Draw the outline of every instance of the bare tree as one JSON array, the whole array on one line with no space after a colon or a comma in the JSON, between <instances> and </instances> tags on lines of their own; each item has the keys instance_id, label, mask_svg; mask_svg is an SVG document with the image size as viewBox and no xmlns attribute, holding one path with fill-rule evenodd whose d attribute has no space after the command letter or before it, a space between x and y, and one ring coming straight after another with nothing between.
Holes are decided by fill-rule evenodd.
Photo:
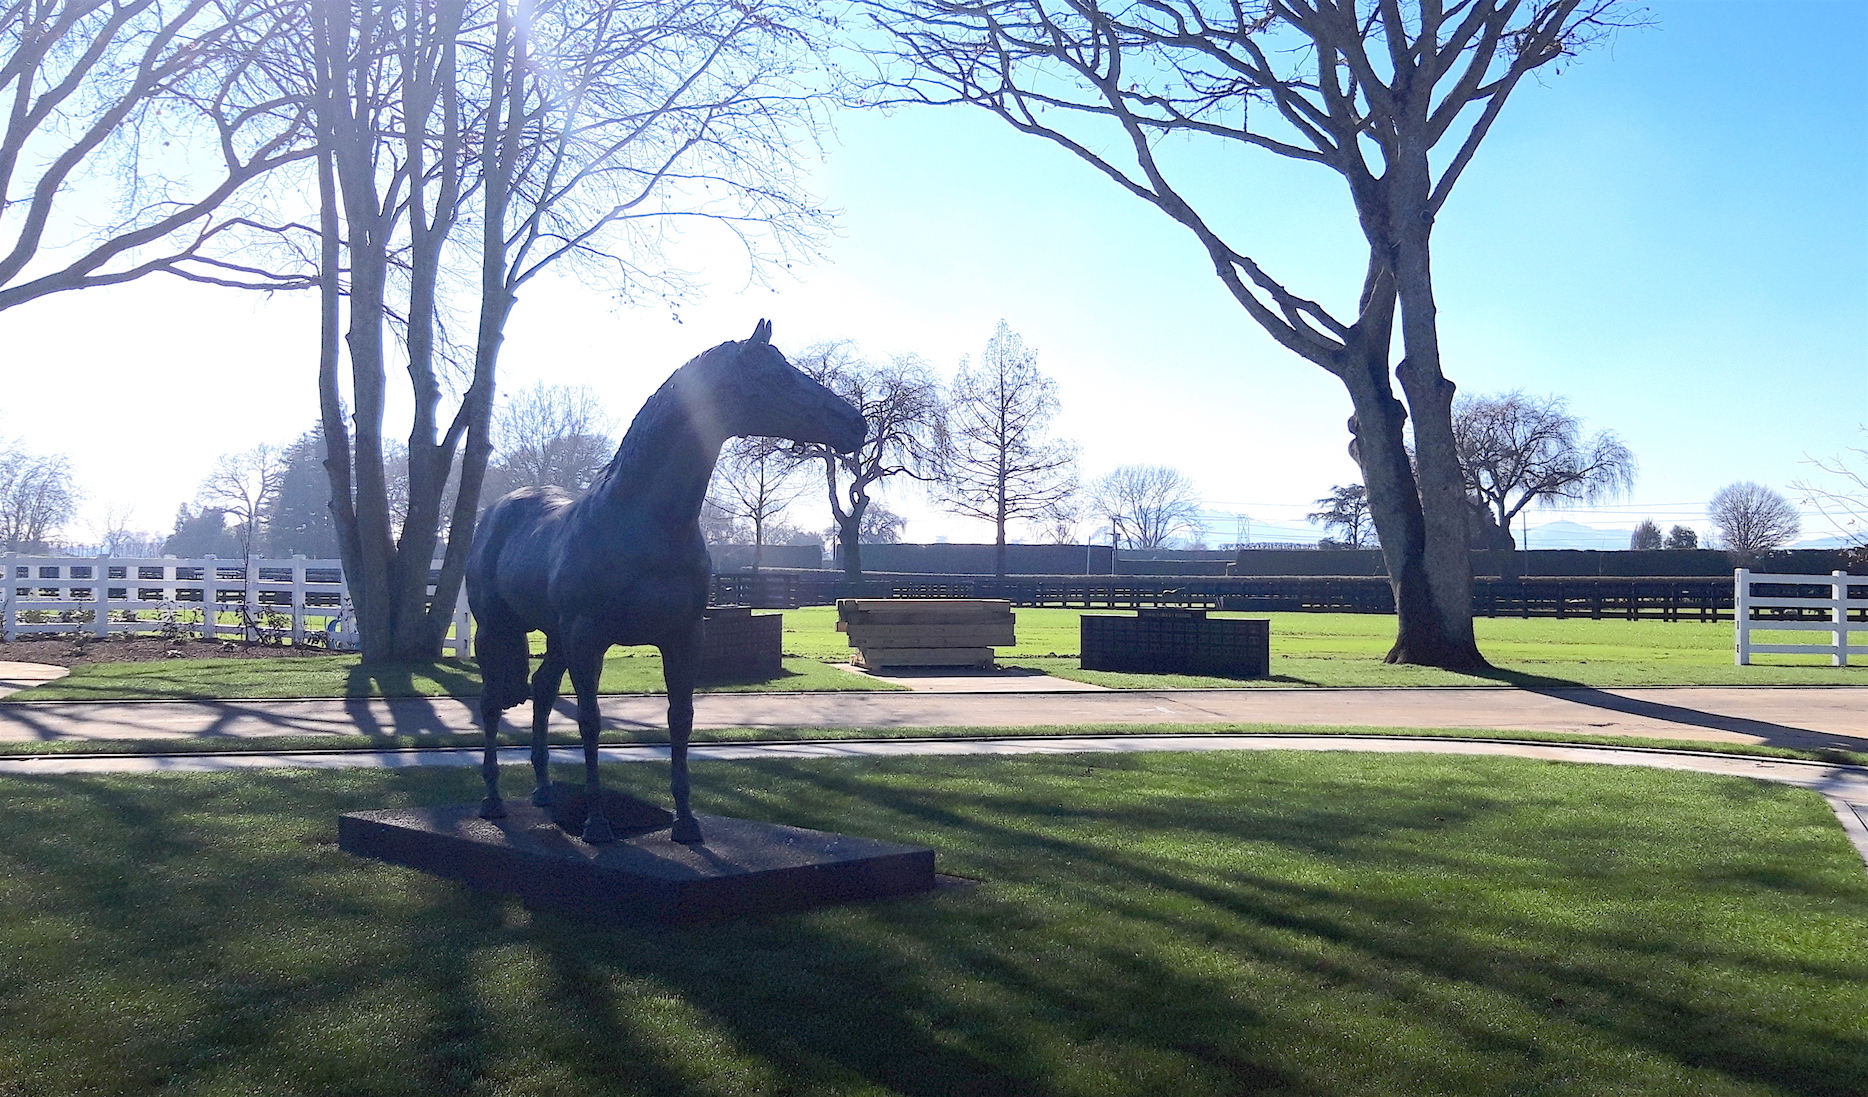
<instances>
[{"instance_id":1,"label":"bare tree","mask_svg":"<svg viewBox=\"0 0 1868 1097\"><path fill-rule=\"evenodd\" d=\"M798 479L799 459L787 452L780 440L761 437L740 437L729 440L721 450L707 494L707 501L714 513L730 520L742 520L750 525L754 545L754 568L761 566L768 530L805 489Z\"/></svg>"},{"instance_id":2,"label":"bare tree","mask_svg":"<svg viewBox=\"0 0 1868 1097\"><path fill-rule=\"evenodd\" d=\"M744 544L749 539L744 526L739 520L716 504L712 498L703 498L699 521L705 543L710 546Z\"/></svg>"},{"instance_id":3,"label":"bare tree","mask_svg":"<svg viewBox=\"0 0 1868 1097\"><path fill-rule=\"evenodd\" d=\"M1055 381L1038 371L1035 356L1002 319L973 369L964 360L952 384L942 468L934 489L948 510L995 524L996 575L1004 575L1007 522L1039 515L1077 490L1076 445L1047 437L1048 428L1058 409Z\"/></svg>"},{"instance_id":4,"label":"bare tree","mask_svg":"<svg viewBox=\"0 0 1868 1097\"><path fill-rule=\"evenodd\" d=\"M495 450L483 487L483 495L494 499L522 487L557 486L580 495L605 468L617 445L611 436L616 424L604 411L597 393L586 386L549 385L539 382L514 394L496 410L493 427Z\"/></svg>"},{"instance_id":5,"label":"bare tree","mask_svg":"<svg viewBox=\"0 0 1868 1097\"><path fill-rule=\"evenodd\" d=\"M1492 515L1486 527L1499 542L1479 547L1506 549L1517 547L1508 530L1520 512L1535 501L1548 505L1598 502L1625 494L1632 486L1637 466L1632 454L1611 431L1583 437L1579 420L1568 412L1564 399L1553 395L1539 399L1516 391L1493 396L1460 396L1453 405L1454 438L1467 493Z\"/></svg>"},{"instance_id":6,"label":"bare tree","mask_svg":"<svg viewBox=\"0 0 1868 1097\"><path fill-rule=\"evenodd\" d=\"M1746 481L1729 484L1716 493L1708 505L1708 519L1714 526L1718 547L1730 553L1738 563L1747 564L1793 541L1800 532L1799 516L1794 506L1781 494L1760 484Z\"/></svg>"},{"instance_id":7,"label":"bare tree","mask_svg":"<svg viewBox=\"0 0 1868 1097\"><path fill-rule=\"evenodd\" d=\"M1280 344L1343 381L1354 408L1351 451L1361 466L1398 606L1397 639L1387 660L1467 670L1487 667L1472 635L1466 499L1451 430L1452 383L1442 373L1430 244L1437 217L1509 97L1527 75L1572 55L1608 31L1615 6L1607 0L1474 0L1461 4L1292 0L1227 4L1188 0L866 0L863 4L896 44L895 70L884 74L875 97L884 101L976 105L1024 133L1050 140L1190 232L1234 300ZM1251 185L1218 199L1205 159L1161 155L1190 141L1251 148L1326 168L1343 178L1368 247L1365 271L1353 315L1342 314L1277 280L1237 241L1254 214L1274 214ZM1411 426L1418 463L1410 465L1403 424Z\"/></svg>"},{"instance_id":8,"label":"bare tree","mask_svg":"<svg viewBox=\"0 0 1868 1097\"><path fill-rule=\"evenodd\" d=\"M1091 489L1091 510L1107 519L1117 541L1132 549L1164 549L1177 539L1197 540L1205 534L1199 515L1201 504L1194 481L1178 470L1160 465L1131 465L1118 467L1097 481Z\"/></svg>"},{"instance_id":9,"label":"bare tree","mask_svg":"<svg viewBox=\"0 0 1868 1097\"><path fill-rule=\"evenodd\" d=\"M1632 533L1630 539L1630 551L1650 551L1662 549L1664 544L1663 534L1657 524L1645 517Z\"/></svg>"},{"instance_id":10,"label":"bare tree","mask_svg":"<svg viewBox=\"0 0 1868 1097\"><path fill-rule=\"evenodd\" d=\"M310 157L303 103L288 96L247 96L249 46L281 37L293 16L291 8L259 0L0 0L0 100L8 105L0 131L0 311L60 291L115 284L158 271L206 283L268 289L303 288L308 278L268 272L238 260L242 240L263 227L235 207L235 199L270 171Z\"/></svg>"},{"instance_id":11,"label":"bare tree","mask_svg":"<svg viewBox=\"0 0 1868 1097\"><path fill-rule=\"evenodd\" d=\"M261 443L249 450L220 456L198 490L197 499L205 508L216 509L236 520L244 556L254 556L253 545L259 536L262 518L271 509L288 470L283 451L278 447Z\"/></svg>"},{"instance_id":12,"label":"bare tree","mask_svg":"<svg viewBox=\"0 0 1868 1097\"><path fill-rule=\"evenodd\" d=\"M17 443L0 444L0 547L17 552L44 552L48 546L48 541L75 512L80 496L71 477L68 457L30 453Z\"/></svg>"},{"instance_id":13,"label":"bare tree","mask_svg":"<svg viewBox=\"0 0 1868 1097\"><path fill-rule=\"evenodd\" d=\"M1333 485L1328 496L1314 500L1320 509L1306 515L1307 522L1323 524L1327 530L1339 531L1342 535L1341 546L1353 549L1368 547L1375 541L1366 488L1363 484Z\"/></svg>"},{"instance_id":14,"label":"bare tree","mask_svg":"<svg viewBox=\"0 0 1868 1097\"><path fill-rule=\"evenodd\" d=\"M1803 501L1827 520L1849 548L1859 555L1868 549L1868 448L1850 448L1830 459L1807 458L1807 462L1829 477L1826 482L1803 478L1790 485L1801 494Z\"/></svg>"},{"instance_id":15,"label":"bare tree","mask_svg":"<svg viewBox=\"0 0 1868 1097\"><path fill-rule=\"evenodd\" d=\"M133 558L160 556L166 536L162 534L134 527L135 515L133 507L118 504L106 507L101 528L94 527L100 552L108 556Z\"/></svg>"},{"instance_id":16,"label":"bare tree","mask_svg":"<svg viewBox=\"0 0 1868 1097\"><path fill-rule=\"evenodd\" d=\"M908 521L878 501L873 501L865 508L859 536L860 544L899 544Z\"/></svg>"},{"instance_id":17,"label":"bare tree","mask_svg":"<svg viewBox=\"0 0 1868 1097\"><path fill-rule=\"evenodd\" d=\"M708 0L672 5L651 0L574 0L532 5L510 0L448 0L427 6L377 0L335 0L314 6L310 47L275 59L281 79L308 88L317 124L321 315L320 396L333 510L366 662L437 657L462 580L473 524L492 448L492 410L503 331L522 286L549 267L568 262L628 293L680 294L686 283L659 256L674 221L703 222L736 235L756 269L808 240L822 216L801 198L791 170L810 110L792 77L809 18L782 0ZM407 509L398 526L391 505L385 420L391 364L410 381ZM430 597L431 560L443 561Z\"/></svg>"},{"instance_id":18,"label":"bare tree","mask_svg":"<svg viewBox=\"0 0 1868 1097\"><path fill-rule=\"evenodd\" d=\"M861 548L871 527L867 517L875 503L871 491L890 478L904 475L917 480L930 479L938 465L936 443L945 427L946 405L939 386L917 355L896 356L881 364L864 359L850 341L816 344L792 359L794 364L853 405L868 422L868 432L860 449L846 455L822 444L797 444L790 450L803 459L821 461L845 574L852 582L862 577Z\"/></svg>"},{"instance_id":19,"label":"bare tree","mask_svg":"<svg viewBox=\"0 0 1868 1097\"><path fill-rule=\"evenodd\" d=\"M1089 502L1078 492L1054 501L1030 521L1043 543L1061 545L1078 543L1078 535L1089 508Z\"/></svg>"}]
</instances>

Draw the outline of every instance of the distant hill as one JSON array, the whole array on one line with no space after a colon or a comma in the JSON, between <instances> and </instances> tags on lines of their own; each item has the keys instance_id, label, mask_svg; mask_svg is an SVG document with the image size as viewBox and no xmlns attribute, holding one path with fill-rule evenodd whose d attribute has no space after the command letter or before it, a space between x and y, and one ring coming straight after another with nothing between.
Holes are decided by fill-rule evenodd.
<instances>
[{"instance_id":1,"label":"distant hill","mask_svg":"<svg viewBox=\"0 0 1868 1097\"><path fill-rule=\"evenodd\" d=\"M1800 548L1826 548L1831 549L1851 547L1856 541L1837 535L1806 538L1797 542L1793 547Z\"/></svg>"},{"instance_id":2,"label":"distant hill","mask_svg":"<svg viewBox=\"0 0 1868 1097\"><path fill-rule=\"evenodd\" d=\"M1621 529L1600 529L1568 521L1557 521L1529 528L1528 546L1522 536L1518 547L1534 549L1627 550L1632 531Z\"/></svg>"}]
</instances>

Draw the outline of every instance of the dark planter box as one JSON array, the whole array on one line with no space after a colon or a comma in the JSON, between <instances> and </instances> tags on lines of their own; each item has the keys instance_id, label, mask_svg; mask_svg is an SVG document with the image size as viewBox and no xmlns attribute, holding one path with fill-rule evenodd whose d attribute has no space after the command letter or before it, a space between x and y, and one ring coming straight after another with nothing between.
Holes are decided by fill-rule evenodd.
<instances>
[{"instance_id":1,"label":"dark planter box","mask_svg":"<svg viewBox=\"0 0 1868 1097\"><path fill-rule=\"evenodd\" d=\"M1139 611L1135 617L1086 614L1080 618L1081 668L1126 672L1199 674L1246 678L1269 675L1269 620L1208 619L1204 610L1156 609Z\"/></svg>"},{"instance_id":2,"label":"dark planter box","mask_svg":"<svg viewBox=\"0 0 1868 1097\"><path fill-rule=\"evenodd\" d=\"M703 683L770 679L782 674L782 614L752 614L749 606L708 607L703 616L703 637L699 679Z\"/></svg>"}]
</instances>

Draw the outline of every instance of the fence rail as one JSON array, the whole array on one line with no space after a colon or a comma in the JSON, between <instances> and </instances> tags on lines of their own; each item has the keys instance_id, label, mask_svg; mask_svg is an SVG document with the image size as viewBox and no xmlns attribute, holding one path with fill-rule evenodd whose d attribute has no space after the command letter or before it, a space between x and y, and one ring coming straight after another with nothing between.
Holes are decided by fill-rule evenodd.
<instances>
[{"instance_id":1,"label":"fence rail","mask_svg":"<svg viewBox=\"0 0 1868 1097\"><path fill-rule=\"evenodd\" d=\"M1868 655L1868 645L1851 644L1851 632L1868 633L1868 576L1854 576L1839 570L1826 575L1766 574L1737 568L1734 573L1735 664L1748 666L1754 653L1830 655L1833 666L1848 666L1849 655ZM1751 633L1764 631L1829 632L1829 644L1762 644L1754 642Z\"/></svg>"},{"instance_id":2,"label":"fence rail","mask_svg":"<svg viewBox=\"0 0 1868 1097\"><path fill-rule=\"evenodd\" d=\"M209 638L267 636L352 649L358 643L340 561L325 559L199 559L30 556L0 553L0 635L7 640L38 634L155 633L164 627L192 629ZM1868 652L1868 645L1851 644L1851 633L1868 632L1868 576L1764 574L1738 570L1733 581L1700 578L1536 577L1473 580L1473 612L1483 616L1737 621L1736 660L1743 665L1753 653L1830 654L1838 666ZM963 597L1008 599L1018 606L1084 608L1190 607L1226 610L1393 613L1392 591L1386 578L1371 576L1209 577L1187 576L991 576L870 573L853 585L838 571L768 570L716 574L712 602L773 608L829 604L841 597ZM472 625L463 597L442 646L445 654L468 655ZM1752 631L1830 631L1831 644L1755 644Z\"/></svg>"},{"instance_id":3,"label":"fence rail","mask_svg":"<svg viewBox=\"0 0 1868 1097\"><path fill-rule=\"evenodd\" d=\"M722 572L714 577L713 602L775 608L828 604L839 598L962 597L1006 599L1021 607L1106 608L1182 607L1267 612L1343 612L1393 614L1395 604L1388 579L1378 576L1008 576L868 573L854 584L835 571ZM1538 576L1518 578L1475 578L1472 590L1472 611L1480 616L1720 621L1733 616L1733 588L1726 578L1685 577L1657 578Z\"/></svg>"},{"instance_id":4,"label":"fence rail","mask_svg":"<svg viewBox=\"0 0 1868 1097\"><path fill-rule=\"evenodd\" d=\"M58 557L0 553L5 584L0 594L0 636L9 642L21 636L78 633L102 638L111 633L197 632L209 640L225 637L288 639L294 644L323 643L335 649L352 649L358 643L341 561L295 556L289 559ZM470 627L464 598L460 600L443 646L444 653L464 657L469 653Z\"/></svg>"}]
</instances>

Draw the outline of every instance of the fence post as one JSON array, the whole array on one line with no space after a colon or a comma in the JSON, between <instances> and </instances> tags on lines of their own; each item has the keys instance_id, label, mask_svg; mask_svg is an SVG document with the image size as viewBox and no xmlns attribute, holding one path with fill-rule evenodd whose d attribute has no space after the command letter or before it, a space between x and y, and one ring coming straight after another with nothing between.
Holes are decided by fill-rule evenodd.
<instances>
[{"instance_id":1,"label":"fence post","mask_svg":"<svg viewBox=\"0 0 1868 1097\"><path fill-rule=\"evenodd\" d=\"M258 641L262 635L258 630L260 615L260 602L258 557L248 555L245 559L243 624L241 642Z\"/></svg>"},{"instance_id":2,"label":"fence post","mask_svg":"<svg viewBox=\"0 0 1868 1097\"><path fill-rule=\"evenodd\" d=\"M217 640L218 614L217 588L218 557L212 555L203 557L201 570L203 577L203 627L204 639L210 642Z\"/></svg>"},{"instance_id":3,"label":"fence post","mask_svg":"<svg viewBox=\"0 0 1868 1097\"><path fill-rule=\"evenodd\" d=\"M1748 568L1737 568L1734 574L1735 665L1749 665L1751 653L1750 628L1751 613L1750 608L1751 593Z\"/></svg>"},{"instance_id":4,"label":"fence post","mask_svg":"<svg viewBox=\"0 0 1868 1097\"><path fill-rule=\"evenodd\" d=\"M100 553L95 559L93 566L95 613L92 630L99 639L107 638L109 629L108 582L109 562L110 558L107 553Z\"/></svg>"},{"instance_id":5,"label":"fence post","mask_svg":"<svg viewBox=\"0 0 1868 1097\"><path fill-rule=\"evenodd\" d=\"M300 552L292 555L291 573L292 589L291 595L292 641L294 647L302 647L305 639L306 594L305 563L307 557Z\"/></svg>"},{"instance_id":6,"label":"fence post","mask_svg":"<svg viewBox=\"0 0 1868 1097\"><path fill-rule=\"evenodd\" d=\"M1831 637L1836 650L1832 658L1832 666L1848 666L1848 643L1850 635L1847 618L1848 610L1848 586L1849 574L1845 571L1837 570L1832 572L1832 602L1831 619L1835 626Z\"/></svg>"},{"instance_id":7,"label":"fence post","mask_svg":"<svg viewBox=\"0 0 1868 1097\"><path fill-rule=\"evenodd\" d=\"M16 552L7 552L0 555L0 568L4 569L5 587L0 593L0 639L10 643L16 638L16 581L14 560L19 556Z\"/></svg>"},{"instance_id":8,"label":"fence post","mask_svg":"<svg viewBox=\"0 0 1868 1097\"><path fill-rule=\"evenodd\" d=\"M471 620L469 606L463 584L463 588L457 597L455 613L454 631L455 635L454 654L456 658L463 659L469 658L471 654Z\"/></svg>"}]
</instances>

